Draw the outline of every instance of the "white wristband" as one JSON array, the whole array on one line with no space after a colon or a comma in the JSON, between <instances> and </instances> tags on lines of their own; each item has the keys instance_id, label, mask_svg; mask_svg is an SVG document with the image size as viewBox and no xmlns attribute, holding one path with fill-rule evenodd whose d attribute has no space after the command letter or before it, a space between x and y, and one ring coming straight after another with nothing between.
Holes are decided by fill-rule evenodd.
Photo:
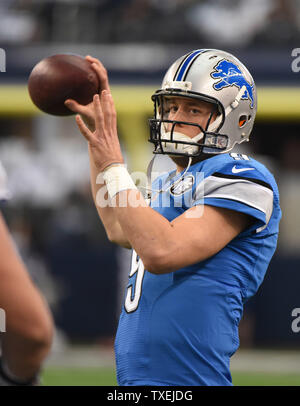
<instances>
[{"instance_id":1,"label":"white wristband","mask_svg":"<svg viewBox=\"0 0 300 406\"><path fill-rule=\"evenodd\" d=\"M132 189L137 189L133 181L126 168L122 164L117 166L110 166L104 170L103 174L103 178L106 184L109 197L111 199L118 193L125 190Z\"/></svg>"}]
</instances>

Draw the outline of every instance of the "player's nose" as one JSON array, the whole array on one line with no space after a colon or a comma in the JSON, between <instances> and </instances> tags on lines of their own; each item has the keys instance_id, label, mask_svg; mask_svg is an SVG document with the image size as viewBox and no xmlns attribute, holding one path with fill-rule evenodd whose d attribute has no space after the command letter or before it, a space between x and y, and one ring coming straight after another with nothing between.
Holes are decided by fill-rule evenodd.
<instances>
[{"instance_id":1,"label":"player's nose","mask_svg":"<svg viewBox=\"0 0 300 406\"><path fill-rule=\"evenodd\" d=\"M173 113L172 120L177 121L187 121L187 115L184 108L183 110L180 106L174 114ZM181 126L182 124L179 123L175 125Z\"/></svg>"}]
</instances>

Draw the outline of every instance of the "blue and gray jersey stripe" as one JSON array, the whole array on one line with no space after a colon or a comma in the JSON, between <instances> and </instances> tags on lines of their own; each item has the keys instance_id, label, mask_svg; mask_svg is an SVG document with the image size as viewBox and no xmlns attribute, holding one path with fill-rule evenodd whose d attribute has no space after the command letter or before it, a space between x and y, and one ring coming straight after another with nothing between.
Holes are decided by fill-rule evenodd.
<instances>
[{"instance_id":1,"label":"blue and gray jersey stripe","mask_svg":"<svg viewBox=\"0 0 300 406\"><path fill-rule=\"evenodd\" d=\"M266 218L266 223L267 225L272 215L273 205L273 200L274 196L273 191L270 185L258 179L243 178L224 174L215 173L209 176L202 182L198 184L195 190L193 198L195 202L202 199L216 198L214 199L223 199L236 201L254 208L264 213Z\"/></svg>"}]
</instances>

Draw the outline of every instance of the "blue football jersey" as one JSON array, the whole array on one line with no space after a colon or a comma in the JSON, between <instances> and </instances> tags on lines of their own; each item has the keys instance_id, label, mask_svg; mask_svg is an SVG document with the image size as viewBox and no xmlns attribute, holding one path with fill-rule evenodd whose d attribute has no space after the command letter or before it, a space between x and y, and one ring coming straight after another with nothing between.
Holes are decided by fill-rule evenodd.
<instances>
[{"instance_id":1,"label":"blue football jersey","mask_svg":"<svg viewBox=\"0 0 300 406\"><path fill-rule=\"evenodd\" d=\"M170 221L176 218L193 206L198 206L193 215L200 215L204 205L208 205L231 209L251 216L254 220L252 224L215 255L206 260L167 274L153 274L145 270L142 261L133 250L131 269L123 307L119 322L115 344L118 385L232 385L230 370L230 358L236 351L239 345L238 327L242 316L243 304L255 294L263 280L270 261L276 248L281 213L277 186L273 176L264 165L245 155L231 153L218 155L192 165L187 173L176 174L176 171L162 175L153 182L152 189L151 207Z\"/></svg>"}]
</instances>

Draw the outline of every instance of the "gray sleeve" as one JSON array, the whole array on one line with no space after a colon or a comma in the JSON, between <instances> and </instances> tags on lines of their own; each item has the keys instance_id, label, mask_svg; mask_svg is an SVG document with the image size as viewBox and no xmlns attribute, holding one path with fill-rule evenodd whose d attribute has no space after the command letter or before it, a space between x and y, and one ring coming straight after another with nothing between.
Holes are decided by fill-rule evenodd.
<instances>
[{"instance_id":1,"label":"gray sleeve","mask_svg":"<svg viewBox=\"0 0 300 406\"><path fill-rule=\"evenodd\" d=\"M224 199L228 201L232 201L233 207L235 201L265 213L266 223L268 223L272 214L273 208L273 189L259 180L227 177L218 177L212 175L208 177L196 187L193 197L194 204L201 201L205 203L205 199Z\"/></svg>"}]
</instances>

